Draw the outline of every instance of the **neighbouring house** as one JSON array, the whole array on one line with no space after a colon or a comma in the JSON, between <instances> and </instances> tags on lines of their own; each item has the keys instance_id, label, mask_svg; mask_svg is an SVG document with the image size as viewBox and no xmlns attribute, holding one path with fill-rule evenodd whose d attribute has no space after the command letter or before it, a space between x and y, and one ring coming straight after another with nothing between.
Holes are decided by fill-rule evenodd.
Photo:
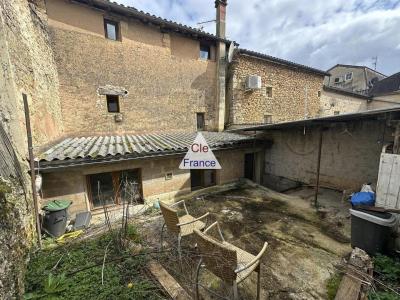
<instances>
[{"instance_id":1,"label":"neighbouring house","mask_svg":"<svg viewBox=\"0 0 400 300\"><path fill-rule=\"evenodd\" d=\"M371 103L371 108L379 108L391 106L400 106L400 71L378 82L374 85L370 91L370 96L374 99Z\"/></svg>"},{"instance_id":2,"label":"neighbouring house","mask_svg":"<svg viewBox=\"0 0 400 300\"><path fill-rule=\"evenodd\" d=\"M329 75L329 73L313 68L245 49L237 49L234 53L232 62L229 67L227 89L227 100L227 110L226 117L229 128L236 128L252 124L276 123L293 120L312 118L318 116L320 107L320 100L324 77Z\"/></svg>"},{"instance_id":3,"label":"neighbouring house","mask_svg":"<svg viewBox=\"0 0 400 300\"><path fill-rule=\"evenodd\" d=\"M376 82L366 93L362 93L333 86L324 85L320 103L320 116L325 116L357 112L377 109L388 108L395 106L400 106L400 73L397 73Z\"/></svg>"},{"instance_id":4,"label":"neighbouring house","mask_svg":"<svg viewBox=\"0 0 400 300\"><path fill-rule=\"evenodd\" d=\"M377 82L387 77L383 74L377 71L365 66L350 65L342 64L338 64L327 70L330 76L326 76L324 81L324 85L332 87L339 88L358 93L363 94L368 94L368 90Z\"/></svg>"},{"instance_id":5,"label":"neighbouring house","mask_svg":"<svg viewBox=\"0 0 400 300\"><path fill-rule=\"evenodd\" d=\"M326 86L324 85L320 100L320 109L319 116L323 117L324 116L336 115L348 113L352 113L356 112L365 111L369 109L369 105L372 100L370 96L363 94L357 93L352 91L330 86Z\"/></svg>"}]
</instances>

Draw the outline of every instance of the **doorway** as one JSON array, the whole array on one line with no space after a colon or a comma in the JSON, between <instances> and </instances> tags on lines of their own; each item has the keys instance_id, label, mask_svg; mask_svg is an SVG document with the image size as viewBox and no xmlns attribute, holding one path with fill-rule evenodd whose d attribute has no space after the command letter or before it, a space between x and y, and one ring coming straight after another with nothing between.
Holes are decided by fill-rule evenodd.
<instances>
[{"instance_id":1,"label":"doorway","mask_svg":"<svg viewBox=\"0 0 400 300\"><path fill-rule=\"evenodd\" d=\"M191 182L191 190L194 191L199 189L208 187L216 185L216 170L212 169L206 169L208 170L200 169L192 169L190 170Z\"/></svg>"},{"instance_id":2,"label":"doorway","mask_svg":"<svg viewBox=\"0 0 400 300\"><path fill-rule=\"evenodd\" d=\"M255 173L255 154L253 153L247 153L245 154L244 163L244 177L253 181L254 181Z\"/></svg>"}]
</instances>

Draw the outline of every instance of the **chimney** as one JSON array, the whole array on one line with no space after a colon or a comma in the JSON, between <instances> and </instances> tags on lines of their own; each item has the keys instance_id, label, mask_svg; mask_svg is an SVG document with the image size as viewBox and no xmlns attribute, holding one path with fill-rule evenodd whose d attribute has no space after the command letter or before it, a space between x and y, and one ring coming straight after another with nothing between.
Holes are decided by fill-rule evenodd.
<instances>
[{"instance_id":1,"label":"chimney","mask_svg":"<svg viewBox=\"0 0 400 300\"><path fill-rule=\"evenodd\" d=\"M216 58L217 62L217 122L216 126L217 131L223 131L225 126L225 115L226 79L226 43L223 41L218 41L217 44ZM216 16L216 33L217 37L221 39L225 39L226 35L225 31L226 29L226 12L227 0L215 0Z\"/></svg>"},{"instance_id":2,"label":"chimney","mask_svg":"<svg viewBox=\"0 0 400 300\"><path fill-rule=\"evenodd\" d=\"M226 12L227 0L217 0L215 1L216 15L216 35L220 38L226 39L224 38L226 37L225 28Z\"/></svg>"}]
</instances>

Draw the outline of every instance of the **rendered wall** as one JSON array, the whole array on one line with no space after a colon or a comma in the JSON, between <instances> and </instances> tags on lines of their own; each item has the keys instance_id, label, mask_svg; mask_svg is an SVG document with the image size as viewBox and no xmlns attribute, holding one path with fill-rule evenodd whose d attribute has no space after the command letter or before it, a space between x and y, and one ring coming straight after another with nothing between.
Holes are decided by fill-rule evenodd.
<instances>
[{"instance_id":1,"label":"rendered wall","mask_svg":"<svg viewBox=\"0 0 400 300\"><path fill-rule=\"evenodd\" d=\"M384 132L384 121L355 121L350 123L339 123L323 133L323 140L320 177L321 183L323 185L340 189L350 189L358 191L362 184L370 182L375 186L377 182L380 156L382 148L382 138L386 132L386 140L394 140L388 127ZM308 184L315 184L317 164L319 129L315 128L306 128L306 135L303 128L291 129L285 129L268 132L267 137L273 140L273 145L266 151L264 184L268 186L276 185L277 179L284 178Z\"/></svg>"},{"instance_id":2,"label":"rendered wall","mask_svg":"<svg viewBox=\"0 0 400 300\"><path fill-rule=\"evenodd\" d=\"M145 25L137 21L113 15L65 0L46 1L49 20L51 38L56 60L60 81L60 94L62 105L62 113L66 134L124 133L123 132L139 133L161 131L196 131L196 112L204 112L208 130L213 130L216 111L216 60L199 60L199 41L168 33L161 33L160 29L149 24ZM97 93L98 88L106 85L122 87L128 90L128 95L120 98L120 110L123 116L123 122L115 122L113 113L107 113L106 97ZM120 21L122 41L107 40L104 36L103 16Z\"/></svg>"},{"instance_id":3,"label":"rendered wall","mask_svg":"<svg viewBox=\"0 0 400 300\"><path fill-rule=\"evenodd\" d=\"M334 115L336 111L340 114L349 113L353 113L367 110L368 104L367 99L356 97L328 91L324 89L322 92L320 106L320 116L327 116Z\"/></svg>"}]
</instances>

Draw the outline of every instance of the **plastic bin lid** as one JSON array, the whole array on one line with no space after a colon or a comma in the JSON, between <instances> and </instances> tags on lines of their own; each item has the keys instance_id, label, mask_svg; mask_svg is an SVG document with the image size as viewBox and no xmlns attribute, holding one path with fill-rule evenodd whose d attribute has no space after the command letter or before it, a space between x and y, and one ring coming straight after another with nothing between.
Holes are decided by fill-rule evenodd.
<instances>
[{"instance_id":1,"label":"plastic bin lid","mask_svg":"<svg viewBox=\"0 0 400 300\"><path fill-rule=\"evenodd\" d=\"M354 216L382 226L392 227L396 225L397 220L396 216L390 213L380 212L375 212L364 210L362 210L350 209L350 213Z\"/></svg>"},{"instance_id":2,"label":"plastic bin lid","mask_svg":"<svg viewBox=\"0 0 400 300\"><path fill-rule=\"evenodd\" d=\"M55 200L51 201L44 206L43 209L47 211L58 211L66 209L72 204L72 201L66 200Z\"/></svg>"}]
</instances>

